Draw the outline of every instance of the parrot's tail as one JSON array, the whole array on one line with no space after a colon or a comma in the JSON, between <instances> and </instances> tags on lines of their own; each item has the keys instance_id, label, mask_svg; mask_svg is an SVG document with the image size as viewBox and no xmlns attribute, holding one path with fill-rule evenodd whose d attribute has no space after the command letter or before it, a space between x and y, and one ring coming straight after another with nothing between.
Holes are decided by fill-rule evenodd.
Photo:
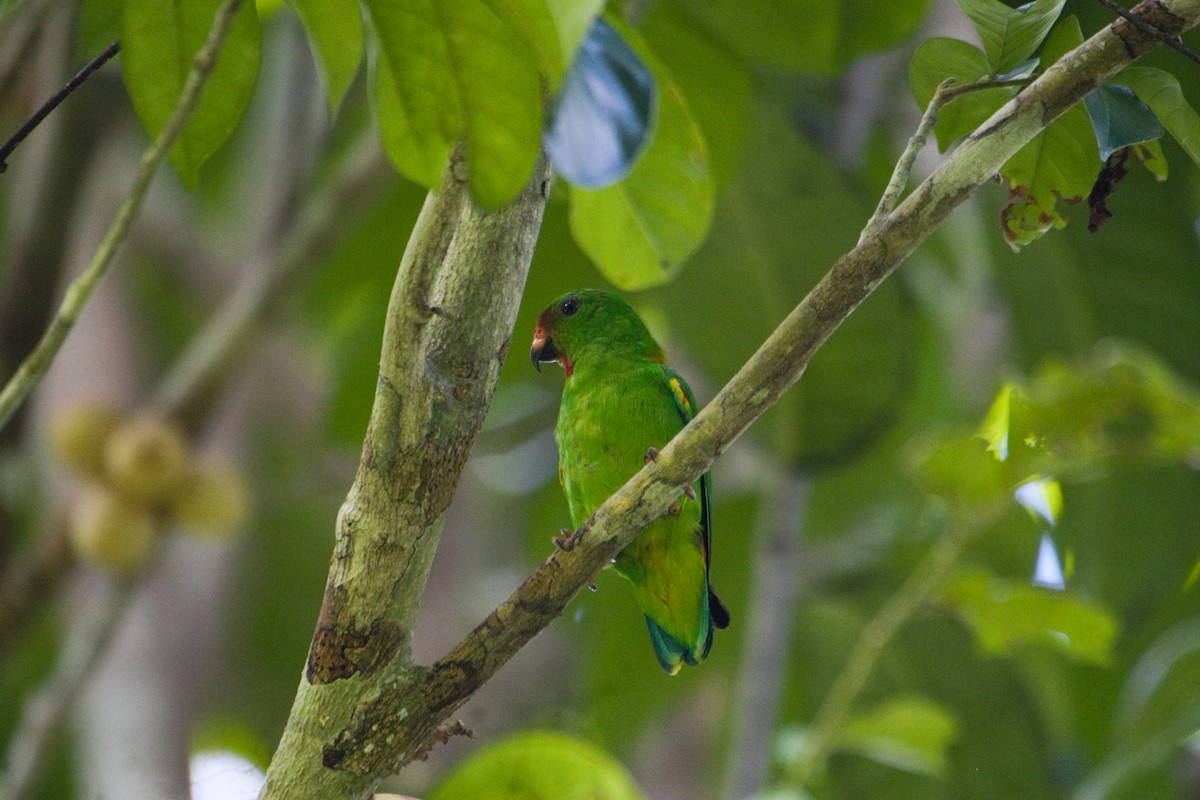
<instances>
[{"instance_id":1,"label":"parrot's tail","mask_svg":"<svg viewBox=\"0 0 1200 800\"><path fill-rule=\"evenodd\" d=\"M712 645L714 629L726 629L730 622L730 615L727 609L710 587L707 587L705 599L702 605L702 623L699 630L704 633L693 644L686 644L667 632L648 615L645 617L653 648L661 667L669 674L674 675L679 671L683 663L697 667L708 655Z\"/></svg>"}]
</instances>

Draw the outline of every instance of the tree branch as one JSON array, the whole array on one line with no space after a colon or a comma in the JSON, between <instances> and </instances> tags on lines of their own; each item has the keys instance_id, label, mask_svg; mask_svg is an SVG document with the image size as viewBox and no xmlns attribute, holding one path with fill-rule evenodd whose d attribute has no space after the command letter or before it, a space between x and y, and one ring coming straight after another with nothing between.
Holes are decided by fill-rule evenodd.
<instances>
[{"instance_id":1,"label":"tree branch","mask_svg":"<svg viewBox=\"0 0 1200 800\"><path fill-rule=\"evenodd\" d=\"M143 155L131 189L90 264L68 287L58 312L37 344L0 392L0 428L5 425L20 405L45 374L83 310L106 274L140 210L151 181L198 103L201 92L215 64L217 55L242 0L224 0L217 13L206 43L195 56L178 103L160 134Z\"/></svg>"},{"instance_id":2,"label":"tree branch","mask_svg":"<svg viewBox=\"0 0 1200 800\"><path fill-rule=\"evenodd\" d=\"M548 193L550 169L542 160L521 195L509 206L491 214L479 211L470 196L461 148L456 148L439 192L431 193L410 237L389 302L376 395L358 472L337 518L335 547L319 620L287 727L268 771L261 798L367 797L379 776L325 769L323 750L337 732L350 724L356 707L371 703L384 687L416 673L410 665L410 634L447 508L491 398L505 356Z\"/></svg>"},{"instance_id":3,"label":"tree branch","mask_svg":"<svg viewBox=\"0 0 1200 800\"><path fill-rule=\"evenodd\" d=\"M119 42L114 41L98 56L86 65L40 107L0 148L0 175L7 171L7 159L15 149L41 122L94 72L115 55L119 49Z\"/></svg>"},{"instance_id":4,"label":"tree branch","mask_svg":"<svg viewBox=\"0 0 1200 800\"><path fill-rule=\"evenodd\" d=\"M1181 40L1177 33L1167 33L1150 24L1113 0L1098 0L1105 6L1118 15L1194 62L1200 64L1200 55L1183 45Z\"/></svg>"},{"instance_id":5,"label":"tree branch","mask_svg":"<svg viewBox=\"0 0 1200 800\"><path fill-rule=\"evenodd\" d=\"M554 552L519 588L443 658L430 667L404 667L378 685L378 696L363 703L361 691L342 691L342 701L357 704L350 725L341 728L345 710L321 725L311 718L306 735L329 743L322 748L325 765L342 771L341 792L325 791L324 796L361 796L378 778L399 768L451 714L537 633L557 617L582 586L653 520L799 378L814 353L847 316L957 207L994 174L1006 160L1048 124L1123 67L1158 44L1158 38L1120 20L1068 54L991 117L869 235L841 259L774 332L726 386L659 455L606 501L581 529L586 534L571 552ZM1133 11L1161 31L1173 34L1196 25L1200 17L1200 0L1147 0ZM314 688L302 681L292 721ZM311 765L291 764L304 778L316 778ZM320 796L294 784L296 798ZM264 791L263 797L285 797L276 785ZM271 764L277 779L287 769ZM373 439L369 439L363 462L368 462ZM367 665L373 666L377 654L368 651ZM340 540L333 571L342 557ZM331 789L337 782L327 778L322 785Z\"/></svg>"},{"instance_id":6,"label":"tree branch","mask_svg":"<svg viewBox=\"0 0 1200 800\"><path fill-rule=\"evenodd\" d=\"M83 616L75 622L51 673L34 694L27 699L10 744L6 759L7 772L0 776L0 800L24 800L30 793L63 716L77 697L87 679L106 652L127 609L132 601L137 584L132 579L109 584Z\"/></svg>"},{"instance_id":7,"label":"tree branch","mask_svg":"<svg viewBox=\"0 0 1200 800\"><path fill-rule=\"evenodd\" d=\"M803 786L827 757L855 701L867 682L887 644L924 603L938 591L974 534L983 529L998 514L998 510L968 518L953 514L946 531L903 584L866 624L837 677L813 719L807 733L803 755L789 771L791 779Z\"/></svg>"}]
</instances>

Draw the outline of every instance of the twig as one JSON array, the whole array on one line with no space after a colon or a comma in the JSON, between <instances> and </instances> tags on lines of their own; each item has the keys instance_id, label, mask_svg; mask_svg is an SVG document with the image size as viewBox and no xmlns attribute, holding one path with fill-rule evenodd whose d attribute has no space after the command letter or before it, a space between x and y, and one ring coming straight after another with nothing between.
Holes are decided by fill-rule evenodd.
<instances>
[{"instance_id":1,"label":"twig","mask_svg":"<svg viewBox=\"0 0 1200 800\"><path fill-rule=\"evenodd\" d=\"M248 276L228 297L191 341L158 387L152 403L157 409L178 419L187 427L192 427L213 394L221 387L238 354L250 339L254 329L275 304L285 296L287 286L298 281L306 269L319 261L319 256L331 248L338 235L393 175L383 160L373 135L368 135L352 148L333 183L304 209L301 220L292 224L273 256L257 269L247 270Z\"/></svg>"},{"instance_id":2,"label":"twig","mask_svg":"<svg viewBox=\"0 0 1200 800\"><path fill-rule=\"evenodd\" d=\"M993 513L984 513L968 519L957 513L951 517L947 530L901 586L866 624L845 663L817 712L806 734L803 754L789 769L790 777L803 786L828 755L845 720L887 645L903 625L937 592L974 534L985 527Z\"/></svg>"},{"instance_id":3,"label":"twig","mask_svg":"<svg viewBox=\"0 0 1200 800\"><path fill-rule=\"evenodd\" d=\"M0 148L0 175L7 171L7 159L19 144L62 102L94 72L115 55L119 49L119 42L114 41L111 45L74 75L65 85L42 105Z\"/></svg>"},{"instance_id":4,"label":"twig","mask_svg":"<svg viewBox=\"0 0 1200 800\"><path fill-rule=\"evenodd\" d=\"M895 167L888 184L875 210L860 234L859 243L877 229L882 219L893 211L910 179L912 167L919 153L924 149L929 135L934 129L942 107L947 103L964 94L985 89L1026 86L1031 80L1027 78L979 82L957 86L954 78L948 78L939 85L923 113L917 129L908 142Z\"/></svg>"},{"instance_id":5,"label":"twig","mask_svg":"<svg viewBox=\"0 0 1200 800\"><path fill-rule=\"evenodd\" d=\"M785 467L778 467L785 473L775 480L763 499L764 510L755 539L755 554L750 583L751 591L746 613L739 616L746 621L741 658L731 711L731 742L726 760L726 772L722 796L728 800L736 800L757 795L764 790L771 763L772 745L785 677L794 609L804 583L796 577L802 571L803 537L812 477Z\"/></svg>"},{"instance_id":6,"label":"twig","mask_svg":"<svg viewBox=\"0 0 1200 800\"><path fill-rule=\"evenodd\" d=\"M0 392L0 427L4 426L46 372L88 302L106 274L141 207L150 184L161 162L171 148L197 104L202 90L215 64L218 51L243 0L225 0L218 10L207 41L195 57L178 103L160 134L143 155L130 192L90 264L68 287L59 310L38 343Z\"/></svg>"},{"instance_id":7,"label":"twig","mask_svg":"<svg viewBox=\"0 0 1200 800\"><path fill-rule=\"evenodd\" d=\"M1200 55L1182 44L1181 38L1177 35L1168 34L1147 22L1113 0L1098 0L1106 7L1146 33L1152 36L1196 63L1200 63Z\"/></svg>"},{"instance_id":8,"label":"twig","mask_svg":"<svg viewBox=\"0 0 1200 800\"><path fill-rule=\"evenodd\" d=\"M50 675L34 694L27 699L7 754L7 773L0 777L0 800L23 800L28 797L63 716L77 697L87 678L108 650L120 621L132 601L137 584L132 579L107 586L103 596L91 604L86 614L74 626Z\"/></svg>"}]
</instances>

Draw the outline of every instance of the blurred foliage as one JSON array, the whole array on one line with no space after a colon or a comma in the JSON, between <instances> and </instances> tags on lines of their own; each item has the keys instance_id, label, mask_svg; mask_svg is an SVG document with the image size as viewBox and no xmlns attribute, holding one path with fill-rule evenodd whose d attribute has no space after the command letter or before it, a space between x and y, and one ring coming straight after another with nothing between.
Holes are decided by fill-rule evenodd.
<instances>
[{"instance_id":1,"label":"blurred foliage","mask_svg":"<svg viewBox=\"0 0 1200 800\"><path fill-rule=\"evenodd\" d=\"M643 797L625 769L609 755L584 741L553 732L530 732L511 737L484 747L430 793L429 800L454 800L469 798L480 800L638 800Z\"/></svg>"},{"instance_id":2,"label":"blurred foliage","mask_svg":"<svg viewBox=\"0 0 1200 800\"><path fill-rule=\"evenodd\" d=\"M655 665L629 588L610 570L461 713L480 741L454 741L396 779L399 791L435 798L455 796L456 779L495 785L515 746L562 765L578 755L613 777L625 763L645 796L715 798L726 768L737 673L753 668L742 642L760 610L747 606L758 533L772 522L763 499L779 470L803 473L812 485L807 507L786 523L803 544L799 602L786 619L786 670L757 679L779 682L778 747L767 785L781 796L907 798L1177 798L1195 796L1199 720L1198 591L1200 308L1196 99L1200 73L1166 51L1119 76L1167 129L1160 151L1177 166L1167 183L1133 170L1109 203L1115 216L1097 235L1071 224L1014 255L996 228L1008 191L986 186L834 335L797 386L715 466L713 579L734 615L703 668L669 679ZM944 76L971 83L1014 70L1111 22L1092 0L1040 1L1024 13L993 0L966 2L983 46L933 35L963 30L965 18L930 17L929 1L808 0L612 3L605 11L655 76L661 97L655 137L626 180L593 195L560 183L554 189L496 400L443 535L415 647L422 662L439 657L551 550L549 539L567 520L551 435L561 377L532 372L524 356L536 315L550 298L584 285L648 288L631 296L705 402L857 236L919 111L904 89L905 70L921 108ZM246 122L192 152L209 156L192 195L167 176L114 281L134 320L139 398L255 261L242 257L295 199L262 191L291 181L301 195L325 187L346 146L374 124L402 174L356 222L331 233L336 245L278 301L254 367L234 380L249 420L242 436L257 495L257 520L229 563L225 650L180 728L210 744L234 730L242 752L269 752L287 716L320 605L337 509L353 473L374 388L382 317L405 241L449 143L463 133L479 161L471 179L484 202L499 203L522 183L540 138L541 87L556 88L603 3L455 0L429 19L396 14L398 3L291 3L261 20L262 70L245 110ZM953 516L990 513L950 581L884 650L820 774L802 788L788 779L791 760L865 624L914 569ZM1090 172L1020 156L1031 171L1020 179L1048 203L1085 193L1100 166L1098 145L1082 106L1037 144L1043 157L1078 159ZM62 622L48 612L12 653L0 651L0 739L8 738L23 698L54 659ZM144 3L85 0L68 62L78 67L140 13L167 13ZM0 179L0 278L23 243L32 138ZM1016 90L998 87L960 96L945 108L936 133L943 150L968 133ZM19 67L2 60L0 120L17 125L42 98ZM1033 477L1056 479L1063 499L1053 522L1024 512L1012 492ZM127 120L110 133L114 153L143 147L122 88L100 76L83 89L102 93ZM42 445L34 429L5 461L3 496L57 497L49 477L22 493L7 464L29 459ZM1043 536L1064 565L1065 591L1030 586ZM63 744L37 796L72 797L74 757ZM111 213L96 199L58 224L71 238ZM123 187L133 163L109 159L88 181ZM38 5L0 2L0 28ZM155 69L135 51L123 54L123 71ZM47 512L17 515L22 541ZM134 106L153 130L152 113L133 80ZM454 778L454 759L480 754ZM901 55L860 60L896 46ZM289 114L286 97L310 103Z\"/></svg>"}]
</instances>

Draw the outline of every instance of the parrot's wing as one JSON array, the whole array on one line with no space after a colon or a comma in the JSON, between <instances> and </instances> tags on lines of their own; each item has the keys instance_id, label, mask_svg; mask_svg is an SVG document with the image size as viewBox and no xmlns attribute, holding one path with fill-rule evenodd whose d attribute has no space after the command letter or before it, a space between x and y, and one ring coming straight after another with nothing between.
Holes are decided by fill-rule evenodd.
<instances>
[{"instance_id":1,"label":"parrot's wing","mask_svg":"<svg viewBox=\"0 0 1200 800\"><path fill-rule=\"evenodd\" d=\"M692 390L684 378L671 368L664 366L664 370L679 414L685 426L694 417L699 407ZM706 564L708 563L711 539L710 495L711 487L710 474L706 472L702 475L700 496L701 506L701 525L703 532L704 551Z\"/></svg>"}]
</instances>

